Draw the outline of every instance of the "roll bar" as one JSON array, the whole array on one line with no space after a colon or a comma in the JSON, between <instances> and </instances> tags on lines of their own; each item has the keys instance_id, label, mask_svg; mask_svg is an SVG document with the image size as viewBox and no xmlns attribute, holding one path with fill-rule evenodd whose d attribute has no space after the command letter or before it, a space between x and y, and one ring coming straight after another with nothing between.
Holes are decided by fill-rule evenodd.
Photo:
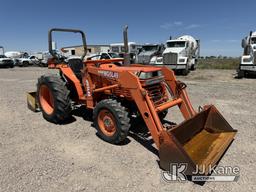
<instances>
[{"instance_id":1,"label":"roll bar","mask_svg":"<svg viewBox=\"0 0 256 192\"><path fill-rule=\"evenodd\" d=\"M81 58L83 60L87 53L87 49L85 33L83 31L75 29L69 29L57 28L53 28L49 30L48 35L48 45L50 54L56 59L58 59L58 58L55 52L53 51L52 46L52 33L55 32L65 32L76 33L80 33L82 38L83 48L84 52Z\"/></svg>"}]
</instances>

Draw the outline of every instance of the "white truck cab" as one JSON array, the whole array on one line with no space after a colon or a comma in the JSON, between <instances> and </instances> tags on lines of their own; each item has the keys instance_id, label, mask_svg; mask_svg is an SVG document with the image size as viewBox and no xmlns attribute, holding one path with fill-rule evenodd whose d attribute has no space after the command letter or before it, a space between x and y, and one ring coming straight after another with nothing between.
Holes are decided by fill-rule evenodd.
<instances>
[{"instance_id":1,"label":"white truck cab","mask_svg":"<svg viewBox=\"0 0 256 192\"><path fill-rule=\"evenodd\" d=\"M256 74L256 32L253 32L251 31L249 36L248 36L243 39L242 40L242 48L244 48L243 54L241 58L241 61L239 67L237 71L237 78L241 78L246 77L247 74L252 73Z\"/></svg>"},{"instance_id":2,"label":"white truck cab","mask_svg":"<svg viewBox=\"0 0 256 192\"><path fill-rule=\"evenodd\" d=\"M162 44L150 44L149 43L142 45L142 46L137 56L137 62L143 64L152 64L152 60L154 60L158 57L161 56L164 50L164 45Z\"/></svg>"},{"instance_id":3,"label":"white truck cab","mask_svg":"<svg viewBox=\"0 0 256 192\"><path fill-rule=\"evenodd\" d=\"M199 56L199 40L197 40L193 37L188 35L184 35L175 39L171 39L166 41L166 47L164 51L163 52L162 57L155 57L151 59L150 64L161 65L166 65L172 69L176 71L181 71L183 75L187 75L189 72L189 70L195 70L196 68L197 60Z\"/></svg>"}]
</instances>

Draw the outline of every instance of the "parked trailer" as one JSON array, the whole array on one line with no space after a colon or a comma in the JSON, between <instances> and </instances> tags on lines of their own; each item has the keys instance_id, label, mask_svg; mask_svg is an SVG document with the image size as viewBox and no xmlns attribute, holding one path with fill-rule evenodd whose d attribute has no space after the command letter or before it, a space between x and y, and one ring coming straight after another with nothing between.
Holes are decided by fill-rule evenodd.
<instances>
[{"instance_id":1,"label":"parked trailer","mask_svg":"<svg viewBox=\"0 0 256 192\"><path fill-rule=\"evenodd\" d=\"M136 56L138 52L138 44L137 46L136 42L128 42L128 53L130 57L130 63L135 63ZM110 52L111 52L119 54L120 57L124 58L125 50L124 43L112 43L114 44L110 44Z\"/></svg>"}]
</instances>

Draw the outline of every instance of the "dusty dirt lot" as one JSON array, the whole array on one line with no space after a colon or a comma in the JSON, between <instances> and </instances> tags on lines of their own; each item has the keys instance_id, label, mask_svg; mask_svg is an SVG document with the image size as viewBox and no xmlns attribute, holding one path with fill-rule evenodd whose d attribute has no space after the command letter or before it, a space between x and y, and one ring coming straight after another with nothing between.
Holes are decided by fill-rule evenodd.
<instances>
[{"instance_id":1,"label":"dusty dirt lot","mask_svg":"<svg viewBox=\"0 0 256 192\"><path fill-rule=\"evenodd\" d=\"M46 73L48 69L36 68L16 68L12 69L0 69L0 188L0 192L29 191L115 191L233 191L256 191L255 169L256 113L256 79L247 79L237 80L232 78L232 70L200 70L190 73L188 77L177 77L187 83L190 97L195 108L204 104L215 104L223 115L238 132L235 140L222 159L219 165L240 166L240 177L238 182L227 183L221 182L209 182L202 186L191 182L179 183L166 183L161 180L161 172L157 163L158 157L154 150L150 150L146 142L133 135L129 136L127 144L120 146L111 145L99 139L96 135L96 130L91 126L93 122L85 120L82 116L74 116L74 122L64 125L51 124L43 119L41 113L34 113L28 110L26 104L26 91L34 91L37 78L42 74ZM173 121L179 121L179 114L175 112L170 112L167 117Z\"/></svg>"}]
</instances>

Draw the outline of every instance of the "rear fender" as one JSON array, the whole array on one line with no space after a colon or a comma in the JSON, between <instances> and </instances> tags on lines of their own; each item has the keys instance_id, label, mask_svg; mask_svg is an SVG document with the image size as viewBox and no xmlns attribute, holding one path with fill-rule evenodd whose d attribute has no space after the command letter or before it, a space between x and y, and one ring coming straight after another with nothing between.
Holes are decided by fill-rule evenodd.
<instances>
[{"instance_id":1,"label":"rear fender","mask_svg":"<svg viewBox=\"0 0 256 192\"><path fill-rule=\"evenodd\" d=\"M80 100L84 99L84 95L82 87L80 82L76 76L73 72L70 67L61 67L60 70L62 74L64 79L70 82L72 82L73 85L75 90L76 90L77 95L79 100Z\"/></svg>"}]
</instances>

